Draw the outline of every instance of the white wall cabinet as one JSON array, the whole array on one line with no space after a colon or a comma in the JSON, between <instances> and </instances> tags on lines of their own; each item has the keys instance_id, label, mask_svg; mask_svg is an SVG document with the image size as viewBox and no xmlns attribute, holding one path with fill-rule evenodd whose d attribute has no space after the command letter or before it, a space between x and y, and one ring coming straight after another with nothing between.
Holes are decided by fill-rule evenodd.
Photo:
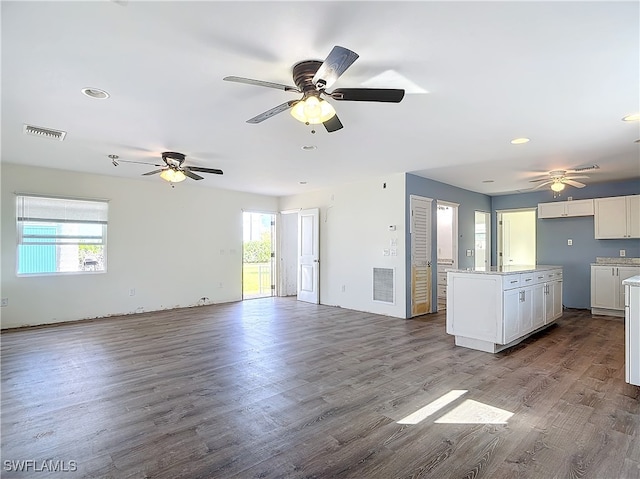
<instances>
[{"instance_id":1,"label":"white wall cabinet","mask_svg":"<svg viewBox=\"0 0 640 479\"><path fill-rule=\"evenodd\" d=\"M609 239L640 238L640 195L600 198L594 199L594 230L596 239Z\"/></svg>"},{"instance_id":2,"label":"white wall cabinet","mask_svg":"<svg viewBox=\"0 0 640 479\"><path fill-rule=\"evenodd\" d=\"M538 204L538 219L587 216L594 216L594 199L586 199L584 200L562 201Z\"/></svg>"},{"instance_id":3,"label":"white wall cabinet","mask_svg":"<svg viewBox=\"0 0 640 479\"><path fill-rule=\"evenodd\" d=\"M448 273L447 296L447 333L455 335L456 345L495 353L515 344L546 325L550 324L562 315L562 269L556 268L525 272L518 274L507 274L454 271Z\"/></svg>"},{"instance_id":4,"label":"white wall cabinet","mask_svg":"<svg viewBox=\"0 0 640 479\"><path fill-rule=\"evenodd\" d=\"M640 275L640 266L595 265L591 265L591 304L592 314L610 315L623 317L625 305L624 292L622 281L636 275Z\"/></svg>"}]
</instances>

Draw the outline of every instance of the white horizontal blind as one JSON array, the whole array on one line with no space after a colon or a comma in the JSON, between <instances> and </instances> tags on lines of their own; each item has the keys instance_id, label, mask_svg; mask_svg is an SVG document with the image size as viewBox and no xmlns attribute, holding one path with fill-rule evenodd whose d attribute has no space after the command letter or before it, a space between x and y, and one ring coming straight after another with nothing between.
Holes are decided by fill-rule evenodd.
<instances>
[{"instance_id":1,"label":"white horizontal blind","mask_svg":"<svg viewBox=\"0 0 640 479\"><path fill-rule=\"evenodd\" d=\"M80 223L93 223L106 224L108 219L108 205L107 201L85 200L19 195L17 198L17 217L18 221L29 221L36 222L40 221L61 223L65 222Z\"/></svg>"}]
</instances>

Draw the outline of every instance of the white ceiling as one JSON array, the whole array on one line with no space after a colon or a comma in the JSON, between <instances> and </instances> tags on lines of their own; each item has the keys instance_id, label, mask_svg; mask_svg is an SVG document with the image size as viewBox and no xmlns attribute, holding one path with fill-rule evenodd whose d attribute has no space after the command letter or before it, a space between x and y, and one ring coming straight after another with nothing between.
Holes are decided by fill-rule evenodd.
<instances>
[{"instance_id":1,"label":"white ceiling","mask_svg":"<svg viewBox=\"0 0 640 479\"><path fill-rule=\"evenodd\" d=\"M186 153L189 165L224 169L224 176L208 175L198 183L189 180L181 186L202 185L274 195L286 195L398 172L409 172L492 196L533 187L529 180L549 171L597 163L601 169L588 173L587 184L640 177L639 123L624 123L620 118L639 111L640 10L638 2L272 2L142 2L121 0L100 2L2 2L2 161L134 178L153 168L132 163L114 167L106 155L116 154L125 160L159 162L162 150ZM254 126L244 121L300 94L222 81L228 74L293 85L290 68L300 60L325 58L334 45L345 46L361 56L332 87L358 87L389 70L429 93L408 93L400 104L332 101L345 128L329 135L320 124L316 134L285 112ZM23 135L24 123L68 131L64 142ZM92 100L80 93L85 86L109 91L110 99ZM532 138L529 144L513 146L510 139L523 136ZM302 151L303 145L316 145L318 150ZM162 181L157 175L145 181Z\"/></svg>"}]
</instances>

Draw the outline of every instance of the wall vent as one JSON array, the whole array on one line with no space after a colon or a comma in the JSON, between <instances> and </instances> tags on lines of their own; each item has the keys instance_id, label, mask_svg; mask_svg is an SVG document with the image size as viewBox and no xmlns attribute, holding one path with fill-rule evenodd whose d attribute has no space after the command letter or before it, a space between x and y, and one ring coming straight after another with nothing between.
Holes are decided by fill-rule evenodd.
<instances>
[{"instance_id":1,"label":"wall vent","mask_svg":"<svg viewBox=\"0 0 640 479\"><path fill-rule=\"evenodd\" d=\"M373 300L386 303L393 304L395 303L394 296L394 282L395 270L392 268L373 268Z\"/></svg>"},{"instance_id":2,"label":"wall vent","mask_svg":"<svg viewBox=\"0 0 640 479\"><path fill-rule=\"evenodd\" d=\"M23 130L25 134L61 141L63 141L67 133L64 131L41 127L30 125L25 124Z\"/></svg>"}]
</instances>

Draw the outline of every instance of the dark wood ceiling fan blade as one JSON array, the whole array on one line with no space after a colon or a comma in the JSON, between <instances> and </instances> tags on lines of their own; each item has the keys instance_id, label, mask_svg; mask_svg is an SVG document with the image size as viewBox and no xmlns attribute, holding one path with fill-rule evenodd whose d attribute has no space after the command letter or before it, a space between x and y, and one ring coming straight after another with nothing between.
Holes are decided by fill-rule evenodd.
<instances>
[{"instance_id":1,"label":"dark wood ceiling fan blade","mask_svg":"<svg viewBox=\"0 0 640 479\"><path fill-rule=\"evenodd\" d=\"M343 128L343 126L337 115L334 115L332 118L324 122L323 123L328 133L333 132L339 130Z\"/></svg>"},{"instance_id":2,"label":"dark wood ceiling fan blade","mask_svg":"<svg viewBox=\"0 0 640 479\"><path fill-rule=\"evenodd\" d=\"M301 92L294 86L286 85L277 83L234 76L228 76L223 78L224 81L228 81L247 84L258 86L273 88L286 91Z\"/></svg>"},{"instance_id":3,"label":"dark wood ceiling fan blade","mask_svg":"<svg viewBox=\"0 0 640 479\"><path fill-rule=\"evenodd\" d=\"M192 179L196 180L200 180L205 179L201 176L197 175L186 168L184 168L180 170L177 171L182 171L185 175L186 176Z\"/></svg>"},{"instance_id":4,"label":"dark wood ceiling fan blade","mask_svg":"<svg viewBox=\"0 0 640 479\"><path fill-rule=\"evenodd\" d=\"M333 99L340 101L357 101L380 102L386 102L399 103L403 98L406 91L402 89L379 89L357 88L343 88L334 90L330 95Z\"/></svg>"},{"instance_id":5,"label":"dark wood ceiling fan blade","mask_svg":"<svg viewBox=\"0 0 640 479\"><path fill-rule=\"evenodd\" d=\"M326 58L315 74L312 80L313 84L319 89L329 88L354 62L358 59L359 55L350 50L340 46L335 46Z\"/></svg>"},{"instance_id":6,"label":"dark wood ceiling fan blade","mask_svg":"<svg viewBox=\"0 0 640 479\"><path fill-rule=\"evenodd\" d=\"M142 176L147 176L155 174L160 173L166 169L167 168L163 168L155 170L145 173L143 173Z\"/></svg>"},{"instance_id":7,"label":"dark wood ceiling fan blade","mask_svg":"<svg viewBox=\"0 0 640 479\"><path fill-rule=\"evenodd\" d=\"M259 123L277 114L287 110L294 106L300 100L293 100L284 103L262 113L246 121L251 124Z\"/></svg>"},{"instance_id":8,"label":"dark wood ceiling fan blade","mask_svg":"<svg viewBox=\"0 0 640 479\"><path fill-rule=\"evenodd\" d=\"M188 166L183 169L187 170L206 173L217 174L222 175L223 171L219 169L207 168L200 167Z\"/></svg>"}]
</instances>

